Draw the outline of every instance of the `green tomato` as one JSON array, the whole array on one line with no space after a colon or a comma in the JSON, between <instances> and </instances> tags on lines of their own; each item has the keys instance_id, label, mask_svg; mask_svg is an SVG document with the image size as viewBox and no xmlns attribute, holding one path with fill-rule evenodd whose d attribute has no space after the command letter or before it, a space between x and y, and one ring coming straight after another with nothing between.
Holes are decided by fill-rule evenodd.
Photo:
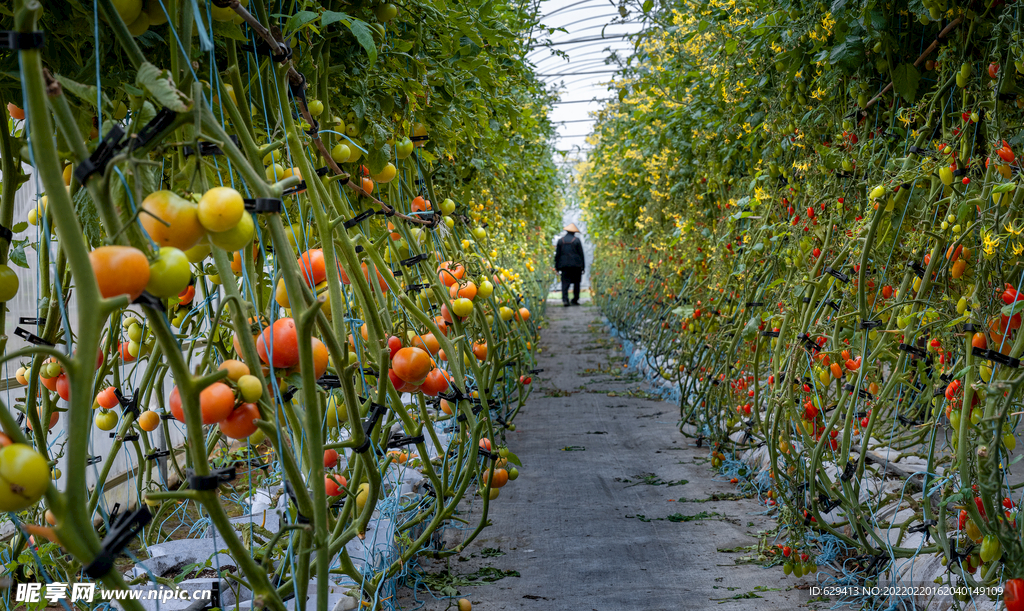
<instances>
[{"instance_id":1,"label":"green tomato","mask_svg":"<svg viewBox=\"0 0 1024 611\"><path fill-rule=\"evenodd\" d=\"M191 276L189 259L185 252L173 247L161 247L157 259L150 264L150 279L146 289L151 295L160 298L169 298L177 295L188 286Z\"/></svg>"},{"instance_id":2,"label":"green tomato","mask_svg":"<svg viewBox=\"0 0 1024 611\"><path fill-rule=\"evenodd\" d=\"M493 292L493 285L490 281L484 280L478 284L477 295L484 299L488 298Z\"/></svg>"},{"instance_id":3,"label":"green tomato","mask_svg":"<svg viewBox=\"0 0 1024 611\"><path fill-rule=\"evenodd\" d=\"M324 110L324 106L322 101L316 100L311 100L308 104L307 108L309 113L312 117L317 117L321 115Z\"/></svg>"},{"instance_id":4,"label":"green tomato","mask_svg":"<svg viewBox=\"0 0 1024 611\"><path fill-rule=\"evenodd\" d=\"M7 512L20 511L29 507L40 499L50 484L51 472L46 460L42 455L26 444L12 444L0 449L0 511Z\"/></svg>"},{"instance_id":5,"label":"green tomato","mask_svg":"<svg viewBox=\"0 0 1024 611\"><path fill-rule=\"evenodd\" d=\"M443 215L448 216L452 214L455 210L456 206L454 201L447 197L441 204L440 208Z\"/></svg>"},{"instance_id":6,"label":"green tomato","mask_svg":"<svg viewBox=\"0 0 1024 611\"><path fill-rule=\"evenodd\" d=\"M7 264L0 264L0 302L8 302L16 296L19 288L19 280L15 272Z\"/></svg>"},{"instance_id":7,"label":"green tomato","mask_svg":"<svg viewBox=\"0 0 1024 611\"><path fill-rule=\"evenodd\" d=\"M103 431L110 431L115 428L119 420L117 412L110 410L101 410L95 417L95 422L98 428Z\"/></svg>"},{"instance_id":8,"label":"green tomato","mask_svg":"<svg viewBox=\"0 0 1024 611\"><path fill-rule=\"evenodd\" d=\"M477 241L483 241L486 237L487 234L484 228L478 226L472 230L472 234Z\"/></svg>"}]
</instances>

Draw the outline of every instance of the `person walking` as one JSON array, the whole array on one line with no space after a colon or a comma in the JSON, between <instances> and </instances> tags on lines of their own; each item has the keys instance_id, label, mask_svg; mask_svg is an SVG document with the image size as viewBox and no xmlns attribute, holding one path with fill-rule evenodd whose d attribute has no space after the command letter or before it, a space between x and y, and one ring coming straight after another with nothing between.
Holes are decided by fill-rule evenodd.
<instances>
[{"instance_id":1,"label":"person walking","mask_svg":"<svg viewBox=\"0 0 1024 611\"><path fill-rule=\"evenodd\" d=\"M582 275L585 270L584 250L580 238L576 235L579 231L575 224L571 223L563 229L568 232L556 242L556 248L554 264L557 271L561 273L562 291L562 298L564 307L579 306L580 284ZM573 298L570 303L568 292L570 284L573 285Z\"/></svg>"}]
</instances>

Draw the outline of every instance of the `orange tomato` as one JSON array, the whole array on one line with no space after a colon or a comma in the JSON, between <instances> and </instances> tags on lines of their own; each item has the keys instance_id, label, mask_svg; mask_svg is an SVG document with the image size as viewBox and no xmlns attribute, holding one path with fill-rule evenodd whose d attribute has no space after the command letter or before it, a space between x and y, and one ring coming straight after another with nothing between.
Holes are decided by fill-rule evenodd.
<instances>
[{"instance_id":1,"label":"orange tomato","mask_svg":"<svg viewBox=\"0 0 1024 611\"><path fill-rule=\"evenodd\" d=\"M392 367L396 376L405 382L418 385L424 382L432 366L429 353L421 348L411 347L405 347L397 351L392 361Z\"/></svg>"},{"instance_id":2,"label":"orange tomato","mask_svg":"<svg viewBox=\"0 0 1024 611\"><path fill-rule=\"evenodd\" d=\"M437 355L440 349L440 345L435 336L431 332L423 335L415 337L412 341L414 346L424 349L432 355Z\"/></svg>"},{"instance_id":3,"label":"orange tomato","mask_svg":"<svg viewBox=\"0 0 1024 611\"><path fill-rule=\"evenodd\" d=\"M299 257L298 262L302 276L308 286L313 287L326 280L326 264L322 249L312 249L305 252Z\"/></svg>"},{"instance_id":4,"label":"orange tomato","mask_svg":"<svg viewBox=\"0 0 1024 611\"><path fill-rule=\"evenodd\" d=\"M323 376L327 369L329 361L329 353L324 343L316 337L312 337L312 351L314 374L314 378L318 379Z\"/></svg>"},{"instance_id":5,"label":"orange tomato","mask_svg":"<svg viewBox=\"0 0 1024 611\"><path fill-rule=\"evenodd\" d=\"M376 272L378 284L382 292L385 293L388 291L388 286L379 270L375 270ZM339 267L342 283L347 285L352 283L349 278L343 267ZM367 263L361 263L361 268L365 279L369 282L369 273Z\"/></svg>"},{"instance_id":6,"label":"orange tomato","mask_svg":"<svg viewBox=\"0 0 1024 611\"><path fill-rule=\"evenodd\" d=\"M237 382L242 376L250 374L250 369L246 364L238 360L232 359L227 359L219 365L218 370L228 370L228 379Z\"/></svg>"},{"instance_id":7,"label":"orange tomato","mask_svg":"<svg viewBox=\"0 0 1024 611\"><path fill-rule=\"evenodd\" d=\"M25 118L24 110L19 107L13 103L7 103L7 109L9 114L13 119L18 120L24 120Z\"/></svg>"},{"instance_id":8,"label":"orange tomato","mask_svg":"<svg viewBox=\"0 0 1024 611\"><path fill-rule=\"evenodd\" d=\"M475 342L472 347L472 351L474 355L478 360L482 361L486 360L488 352L488 347L486 343L481 341L479 342Z\"/></svg>"},{"instance_id":9,"label":"orange tomato","mask_svg":"<svg viewBox=\"0 0 1024 611\"><path fill-rule=\"evenodd\" d=\"M412 200L411 207L412 212L423 212L432 209L431 202L427 200L422 196L418 196Z\"/></svg>"},{"instance_id":10,"label":"orange tomato","mask_svg":"<svg viewBox=\"0 0 1024 611\"><path fill-rule=\"evenodd\" d=\"M460 264L449 261L445 261L437 268L439 279L445 286L450 287L455 284L465 275L465 268Z\"/></svg>"},{"instance_id":11,"label":"orange tomato","mask_svg":"<svg viewBox=\"0 0 1024 611\"><path fill-rule=\"evenodd\" d=\"M509 479L508 472L502 468L497 468L494 470L493 479L490 475L490 471L483 471L483 480L486 485L489 481L492 488L500 488L506 485Z\"/></svg>"},{"instance_id":12,"label":"orange tomato","mask_svg":"<svg viewBox=\"0 0 1024 611\"><path fill-rule=\"evenodd\" d=\"M446 371L439 369L433 369L427 375L420 388L423 392L429 396L437 396L439 393L447 391L450 387L451 376Z\"/></svg>"},{"instance_id":13,"label":"orange tomato","mask_svg":"<svg viewBox=\"0 0 1024 611\"><path fill-rule=\"evenodd\" d=\"M112 386L106 388L98 393L96 397L96 401L102 409L111 409L118 405L119 402L115 393L116 388Z\"/></svg>"},{"instance_id":14,"label":"orange tomato","mask_svg":"<svg viewBox=\"0 0 1024 611\"><path fill-rule=\"evenodd\" d=\"M977 332L973 334L971 343L972 347L982 349L987 349L987 340L985 334L980 332Z\"/></svg>"},{"instance_id":15,"label":"orange tomato","mask_svg":"<svg viewBox=\"0 0 1024 611\"><path fill-rule=\"evenodd\" d=\"M449 290L450 296L452 299L459 298L474 299L477 294L477 285L471 281L464 284L452 284Z\"/></svg>"},{"instance_id":16,"label":"orange tomato","mask_svg":"<svg viewBox=\"0 0 1024 611\"><path fill-rule=\"evenodd\" d=\"M90 262L102 296L108 299L128 294L130 300L136 299L145 289L149 281L150 275L149 263L144 253L136 248L125 246L102 246L89 253Z\"/></svg>"}]
</instances>

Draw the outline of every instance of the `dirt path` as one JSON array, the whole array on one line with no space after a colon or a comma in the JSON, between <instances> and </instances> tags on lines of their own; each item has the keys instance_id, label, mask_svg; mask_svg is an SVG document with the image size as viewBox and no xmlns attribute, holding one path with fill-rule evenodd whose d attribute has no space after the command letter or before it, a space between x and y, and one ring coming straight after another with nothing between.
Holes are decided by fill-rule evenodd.
<instances>
[{"instance_id":1,"label":"dirt path","mask_svg":"<svg viewBox=\"0 0 1024 611\"><path fill-rule=\"evenodd\" d=\"M508 435L509 448L523 460L520 478L506 486L491 507L492 526L459 557L443 561L420 560L419 569L436 589L446 584L473 602L474 611L517 609L594 611L714 609L793 609L808 606L807 591L792 586L806 581L784 577L780 567L765 569L748 559L756 556L759 533L775 526L753 499L737 498L735 486L713 476L706 448L698 448L677 431L678 407L647 396L642 383L624 370L621 349L601 325L598 310L588 305L565 309L554 303L549 308L549 327L543 331L539 366L545 370L534 378L534 395L516 420L518 430ZM451 599L435 597L421 589L415 601L406 589L402 608L446 609Z\"/></svg>"}]
</instances>

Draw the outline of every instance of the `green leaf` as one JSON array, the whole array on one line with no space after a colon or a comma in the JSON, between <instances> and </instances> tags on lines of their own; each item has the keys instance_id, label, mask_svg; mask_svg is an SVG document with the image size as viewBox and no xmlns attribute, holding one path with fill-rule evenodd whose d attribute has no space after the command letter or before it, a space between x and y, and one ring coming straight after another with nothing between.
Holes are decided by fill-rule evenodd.
<instances>
[{"instance_id":1,"label":"green leaf","mask_svg":"<svg viewBox=\"0 0 1024 611\"><path fill-rule=\"evenodd\" d=\"M24 249L29 240L26 239L24 240L16 240L12 242L12 246L9 252L9 261L20 267L27 269L29 267L26 255Z\"/></svg>"},{"instance_id":2,"label":"green leaf","mask_svg":"<svg viewBox=\"0 0 1024 611\"><path fill-rule=\"evenodd\" d=\"M915 100L920 80L920 74L916 68L911 64L905 64L900 65L893 69L892 74L894 89L907 100L912 103Z\"/></svg>"},{"instance_id":3,"label":"green leaf","mask_svg":"<svg viewBox=\"0 0 1024 611\"><path fill-rule=\"evenodd\" d=\"M736 40L732 39L727 42L725 46L725 52L730 55L734 53L737 49L738 44Z\"/></svg>"},{"instance_id":4,"label":"green leaf","mask_svg":"<svg viewBox=\"0 0 1024 611\"><path fill-rule=\"evenodd\" d=\"M522 467L522 464L520 460L517 455L509 451L506 457L508 461L514 464L519 467Z\"/></svg>"},{"instance_id":5,"label":"green leaf","mask_svg":"<svg viewBox=\"0 0 1024 611\"><path fill-rule=\"evenodd\" d=\"M320 17L318 13L311 11L301 11L291 16L286 23L285 30L286 34L294 32L302 28L302 27Z\"/></svg>"},{"instance_id":6,"label":"green leaf","mask_svg":"<svg viewBox=\"0 0 1024 611\"><path fill-rule=\"evenodd\" d=\"M701 20L698 25L697 29L698 33L702 33L710 27L710 23L709 22L705 20Z\"/></svg>"},{"instance_id":7,"label":"green leaf","mask_svg":"<svg viewBox=\"0 0 1024 611\"><path fill-rule=\"evenodd\" d=\"M848 36L844 42L834 47L831 52L829 58L832 63L840 66L848 70L856 69L863 59L864 46L863 42L859 36Z\"/></svg>"},{"instance_id":8,"label":"green leaf","mask_svg":"<svg viewBox=\"0 0 1024 611\"><path fill-rule=\"evenodd\" d=\"M347 24L353 19L348 15L344 13L332 11L326 11L322 14L320 23L322 28L325 28L329 25L341 21Z\"/></svg>"},{"instance_id":9,"label":"green leaf","mask_svg":"<svg viewBox=\"0 0 1024 611\"><path fill-rule=\"evenodd\" d=\"M369 153L367 157L369 169L371 174L376 174L383 170L388 162L388 156L383 147L375 147L370 149Z\"/></svg>"},{"instance_id":10,"label":"green leaf","mask_svg":"<svg viewBox=\"0 0 1024 611\"><path fill-rule=\"evenodd\" d=\"M53 75L61 85L64 91L73 95L92 107L96 105L97 99L96 87L79 83L59 74ZM109 106L109 100L105 94L102 97L104 107Z\"/></svg>"},{"instance_id":11,"label":"green leaf","mask_svg":"<svg viewBox=\"0 0 1024 611\"><path fill-rule=\"evenodd\" d=\"M189 99L181 92L176 89L167 71L158 68L149 62L145 62L139 70L136 79L136 84L148 93L147 94L167 109L177 112L186 112L189 108Z\"/></svg>"},{"instance_id":12,"label":"green leaf","mask_svg":"<svg viewBox=\"0 0 1024 611\"><path fill-rule=\"evenodd\" d=\"M12 229L13 233L19 233L26 230L28 226L28 222L23 221L14 225Z\"/></svg>"},{"instance_id":13,"label":"green leaf","mask_svg":"<svg viewBox=\"0 0 1024 611\"><path fill-rule=\"evenodd\" d=\"M1009 182L998 185L992 189L992 194L1002 193L1014 190L1016 186L1014 182Z\"/></svg>"},{"instance_id":14,"label":"green leaf","mask_svg":"<svg viewBox=\"0 0 1024 611\"><path fill-rule=\"evenodd\" d=\"M371 30L367 23L360 20L355 20L347 25L359 43L365 49L371 65L375 64L377 56L377 52Z\"/></svg>"},{"instance_id":15,"label":"green leaf","mask_svg":"<svg viewBox=\"0 0 1024 611\"><path fill-rule=\"evenodd\" d=\"M247 42L247 38L241 30L238 25L230 21L215 21L213 23L213 31L216 36L236 40L243 42Z\"/></svg>"},{"instance_id":16,"label":"green leaf","mask_svg":"<svg viewBox=\"0 0 1024 611\"><path fill-rule=\"evenodd\" d=\"M1024 310L1024 299L1005 306L1000 310L1001 314L1008 317L1012 316Z\"/></svg>"},{"instance_id":17,"label":"green leaf","mask_svg":"<svg viewBox=\"0 0 1024 611\"><path fill-rule=\"evenodd\" d=\"M653 8L654 4L653 0L645 0L645 1L642 6L642 9L644 13L649 13Z\"/></svg>"}]
</instances>

